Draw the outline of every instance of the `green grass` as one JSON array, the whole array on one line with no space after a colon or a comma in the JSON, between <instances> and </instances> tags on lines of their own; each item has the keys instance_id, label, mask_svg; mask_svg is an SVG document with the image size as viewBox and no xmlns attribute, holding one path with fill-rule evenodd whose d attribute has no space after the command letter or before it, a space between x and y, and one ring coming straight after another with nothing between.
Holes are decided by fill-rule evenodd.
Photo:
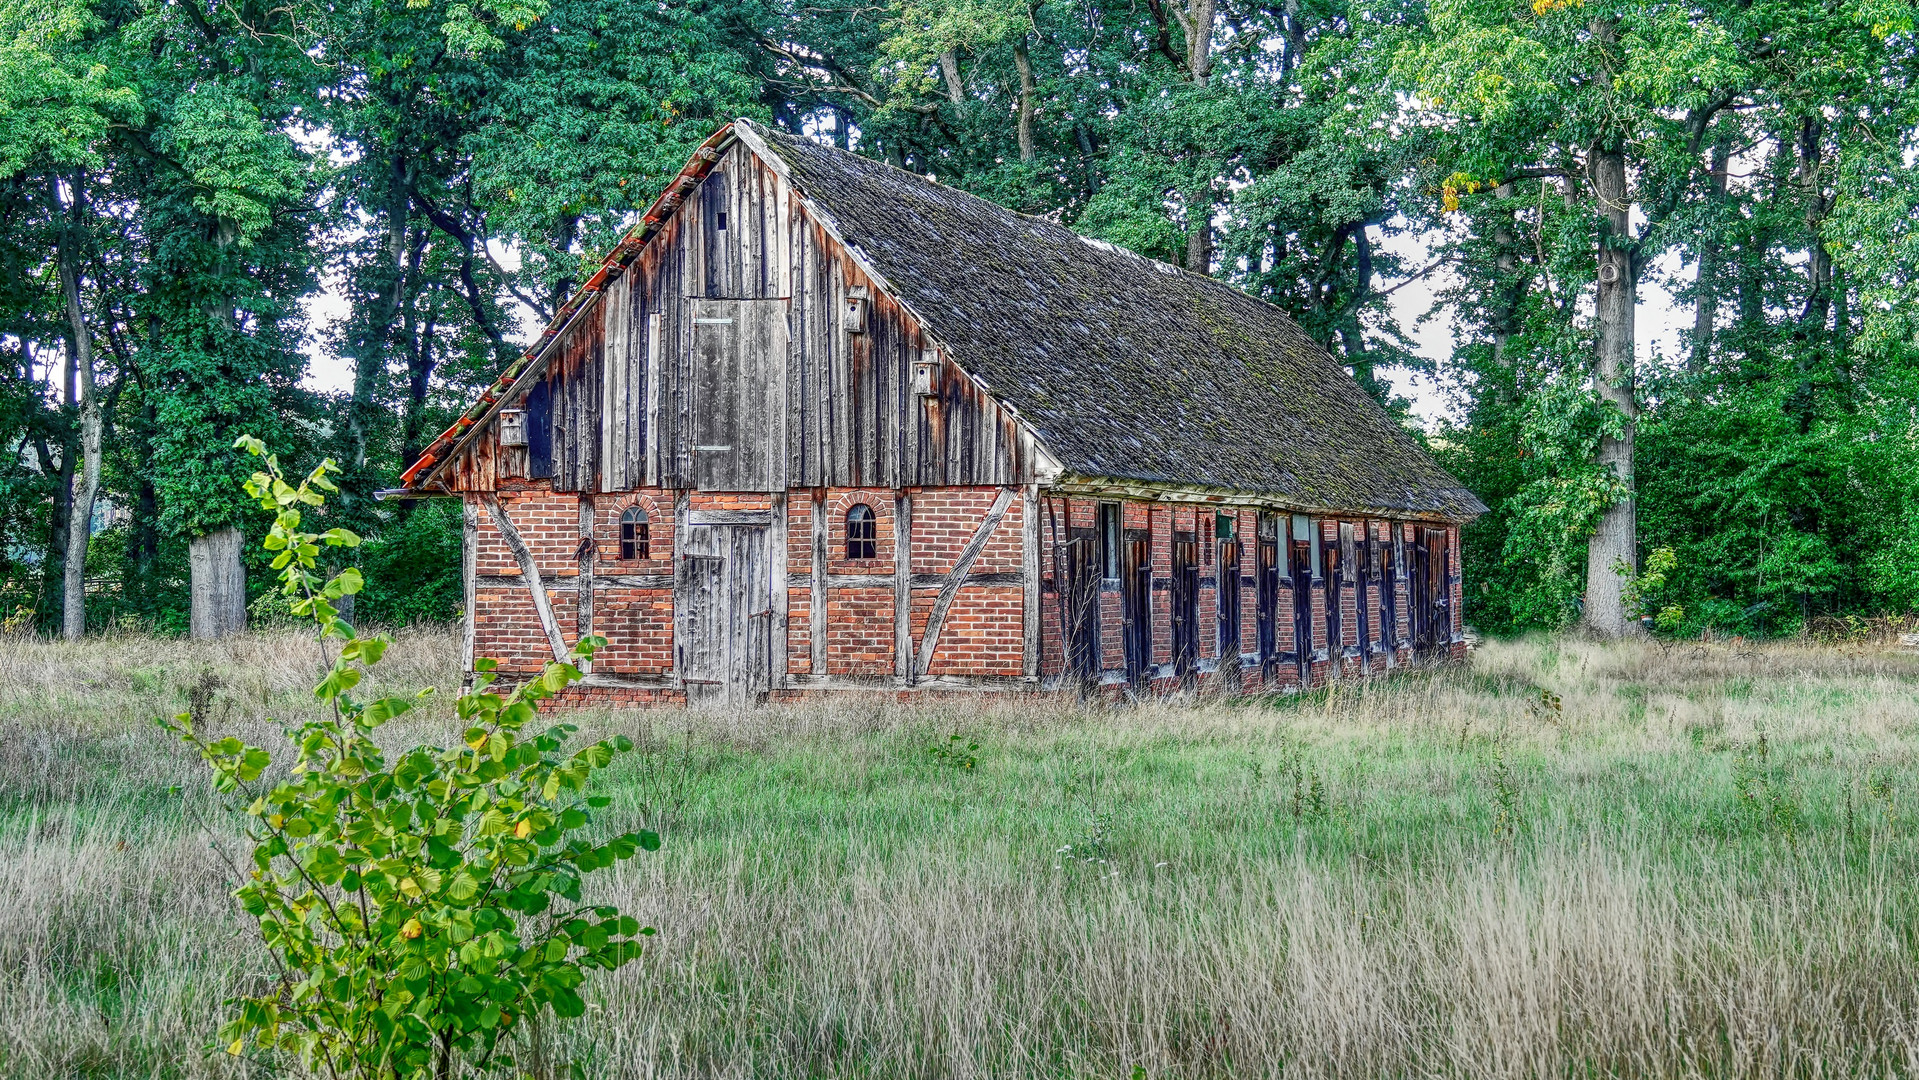
<instances>
[{"instance_id":1,"label":"green grass","mask_svg":"<svg viewBox=\"0 0 1919 1080\"><path fill-rule=\"evenodd\" d=\"M1510 1076L1812 1076L1910 1073L1919 1059L1919 777L1913 772L1919 660L1891 653L1542 642L1488 644L1467 667L1280 700L1108 709L1048 701L945 701L913 706L853 699L747 713L586 715L584 735L624 730L641 745L608 774L616 821L659 828L666 844L601 884L602 892L661 930L645 960L595 984L595 1006L578 1026L544 1032L549 1051L582 1057L591 1076L885 1077ZM235 826L208 791L202 768L143 721L179 703L207 665L235 668L212 697L222 725L256 740L272 735L262 717L300 712L312 666L286 637L201 647L136 638L79 644L2 643L0 765L0 1074L46 1076L267 1075L205 1051L225 996L265 966L229 900ZM391 655L396 684L452 683L450 643L429 635L406 637ZM430 716L395 738L445 738L446 718Z\"/></svg>"}]
</instances>

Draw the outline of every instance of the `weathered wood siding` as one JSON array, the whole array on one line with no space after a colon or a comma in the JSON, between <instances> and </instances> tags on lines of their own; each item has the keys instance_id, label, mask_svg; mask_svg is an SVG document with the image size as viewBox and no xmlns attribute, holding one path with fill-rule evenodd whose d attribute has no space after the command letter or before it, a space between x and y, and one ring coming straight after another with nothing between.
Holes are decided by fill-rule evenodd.
<instances>
[{"instance_id":1,"label":"weathered wood siding","mask_svg":"<svg viewBox=\"0 0 1919 1080\"><path fill-rule=\"evenodd\" d=\"M861 268L785 179L737 143L723 155L703 184L631 265L552 347L545 368L530 372L507 404L527 410L529 435L526 449L500 448L496 429L476 438L441 477L453 491L495 491L500 478L550 479L557 491L596 493L652 487L713 489L716 479L745 491L810 488L1020 485L1034 481L1034 449L1012 416L926 340L916 319ZM716 372L713 336L700 333L719 301L764 301L784 316L783 334L771 332L761 311L747 329L757 336L737 343L736 368ZM702 476L701 450L708 432L755 424L770 457L763 470L748 456L747 467ZM914 365L927 359L939 364L934 395L922 396L914 387ZM855 299L864 297L863 333L847 326Z\"/></svg>"}]
</instances>

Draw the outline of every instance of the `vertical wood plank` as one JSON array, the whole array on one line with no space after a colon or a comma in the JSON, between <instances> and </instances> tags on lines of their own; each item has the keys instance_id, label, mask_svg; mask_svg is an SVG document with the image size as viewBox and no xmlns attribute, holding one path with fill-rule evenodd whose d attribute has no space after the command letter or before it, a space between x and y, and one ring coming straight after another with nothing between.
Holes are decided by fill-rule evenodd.
<instances>
[{"instance_id":1,"label":"vertical wood plank","mask_svg":"<svg viewBox=\"0 0 1919 1080\"><path fill-rule=\"evenodd\" d=\"M811 597L809 613L810 657L810 670L814 676L824 676L827 672L827 546L826 491L823 487L813 489L811 499Z\"/></svg>"},{"instance_id":2,"label":"vertical wood plank","mask_svg":"<svg viewBox=\"0 0 1919 1080\"><path fill-rule=\"evenodd\" d=\"M689 519L689 492L683 488L676 493L674 508L674 544L677 549L674 553L675 581L673 671L674 685L683 690L686 685L686 666L685 645L688 634L689 615L686 580L689 574L691 539L687 528Z\"/></svg>"},{"instance_id":3,"label":"vertical wood plank","mask_svg":"<svg viewBox=\"0 0 1919 1080\"><path fill-rule=\"evenodd\" d=\"M768 660L772 686L783 687L789 685L790 653L788 646L789 606L788 583L788 497L785 491L772 494L772 523L766 544L771 616L768 632Z\"/></svg>"},{"instance_id":4,"label":"vertical wood plank","mask_svg":"<svg viewBox=\"0 0 1919 1080\"><path fill-rule=\"evenodd\" d=\"M647 486L661 486L660 454L661 450L659 435L661 426L659 393L662 367L663 335L663 316L659 311L648 313L646 324L643 433L644 437L644 481Z\"/></svg>"},{"instance_id":5,"label":"vertical wood plank","mask_svg":"<svg viewBox=\"0 0 1919 1080\"><path fill-rule=\"evenodd\" d=\"M910 679L913 651L911 629L911 611L912 493L901 489L895 496L894 536L895 588L895 675L902 683Z\"/></svg>"},{"instance_id":6,"label":"vertical wood plank","mask_svg":"<svg viewBox=\"0 0 1919 1080\"><path fill-rule=\"evenodd\" d=\"M1039 557L1040 553L1040 537L1037 484L1024 485L1022 508L1022 566L1023 586L1022 609L1022 674L1029 678L1038 676L1039 668L1041 626Z\"/></svg>"},{"instance_id":7,"label":"vertical wood plank","mask_svg":"<svg viewBox=\"0 0 1919 1080\"><path fill-rule=\"evenodd\" d=\"M623 490L630 486L626 477L624 445L628 428L627 390L626 383L628 356L627 320L630 309L630 290L628 280L622 275L608 282L601 306L603 322L602 370L599 409L601 479L604 490Z\"/></svg>"},{"instance_id":8,"label":"vertical wood plank","mask_svg":"<svg viewBox=\"0 0 1919 1080\"><path fill-rule=\"evenodd\" d=\"M595 507L593 497L583 494L579 501L578 526L581 539L576 599L577 639L591 636L595 631L595 574L597 555L597 545L594 541L595 533ZM591 661L587 660L579 666L583 673L591 673Z\"/></svg>"},{"instance_id":9,"label":"vertical wood plank","mask_svg":"<svg viewBox=\"0 0 1919 1080\"><path fill-rule=\"evenodd\" d=\"M478 525L478 508L471 494L462 498L462 554L463 600L461 666L463 692L471 691L475 658Z\"/></svg>"}]
</instances>

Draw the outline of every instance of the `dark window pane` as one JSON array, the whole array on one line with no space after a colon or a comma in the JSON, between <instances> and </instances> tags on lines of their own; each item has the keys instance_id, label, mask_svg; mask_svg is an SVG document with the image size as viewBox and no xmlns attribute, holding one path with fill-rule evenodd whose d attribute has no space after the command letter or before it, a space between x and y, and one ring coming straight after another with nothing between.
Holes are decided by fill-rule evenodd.
<instances>
[{"instance_id":1,"label":"dark window pane","mask_svg":"<svg viewBox=\"0 0 1919 1080\"><path fill-rule=\"evenodd\" d=\"M620 559L625 560L649 558L649 526L644 511L637 507L631 507L624 511L620 520Z\"/></svg>"},{"instance_id":2,"label":"dark window pane","mask_svg":"<svg viewBox=\"0 0 1919 1080\"><path fill-rule=\"evenodd\" d=\"M863 504L858 504L849 509L846 520L847 559L870 560L876 558L876 518L871 508Z\"/></svg>"}]
</instances>

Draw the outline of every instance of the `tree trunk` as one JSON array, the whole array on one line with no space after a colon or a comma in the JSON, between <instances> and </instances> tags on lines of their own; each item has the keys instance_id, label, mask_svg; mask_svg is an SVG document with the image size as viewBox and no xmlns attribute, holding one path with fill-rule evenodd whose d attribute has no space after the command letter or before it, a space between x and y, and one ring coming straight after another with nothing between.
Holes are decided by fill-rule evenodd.
<instances>
[{"instance_id":1,"label":"tree trunk","mask_svg":"<svg viewBox=\"0 0 1919 1080\"><path fill-rule=\"evenodd\" d=\"M1014 57L1019 79L1020 89L1018 103L1017 137L1021 164L1032 165L1036 157L1033 139L1034 97L1036 90L1036 81L1030 55L1023 39L1014 45Z\"/></svg>"},{"instance_id":2,"label":"tree trunk","mask_svg":"<svg viewBox=\"0 0 1919 1080\"><path fill-rule=\"evenodd\" d=\"M1184 12L1179 12L1182 28L1186 34L1186 56L1189 78L1197 86L1205 86L1209 83L1211 64L1211 49L1216 11L1216 0L1189 0Z\"/></svg>"},{"instance_id":3,"label":"tree trunk","mask_svg":"<svg viewBox=\"0 0 1919 1080\"><path fill-rule=\"evenodd\" d=\"M1213 240L1210 221L1212 209L1212 202L1195 200L1189 211L1189 227L1185 260L1185 268L1194 274L1209 275L1213 249Z\"/></svg>"},{"instance_id":4,"label":"tree trunk","mask_svg":"<svg viewBox=\"0 0 1919 1080\"><path fill-rule=\"evenodd\" d=\"M1590 630L1604 637L1620 637L1637 631L1637 621L1625 610L1623 592L1627 574L1636 566L1636 511L1633 454L1637 406L1633 379L1637 265L1631 246L1626 164L1623 145L1592 149L1589 165L1599 209L1599 280L1596 304L1598 332L1594 375L1600 400L1614 406L1625 417L1621 438L1601 437L1597 462L1623 485L1626 493L1604 511L1589 542L1584 622Z\"/></svg>"},{"instance_id":5,"label":"tree trunk","mask_svg":"<svg viewBox=\"0 0 1919 1080\"><path fill-rule=\"evenodd\" d=\"M951 104L957 108L963 106L965 102L964 88L960 72L957 51L951 48L943 50L939 56L939 65L947 96Z\"/></svg>"},{"instance_id":6,"label":"tree trunk","mask_svg":"<svg viewBox=\"0 0 1919 1080\"><path fill-rule=\"evenodd\" d=\"M189 544L191 582L190 632L193 639L214 639L244 632L247 623L245 571L241 556L243 537L239 529L227 527L208 534L194 537Z\"/></svg>"},{"instance_id":7,"label":"tree trunk","mask_svg":"<svg viewBox=\"0 0 1919 1080\"><path fill-rule=\"evenodd\" d=\"M71 334L70 362L75 372L79 396L81 458L80 481L71 503L64 570L63 635L70 640L85 635L85 564L94 507L100 483L103 423L94 375L92 345L79 296L71 233L65 235L59 261L59 273Z\"/></svg>"},{"instance_id":8,"label":"tree trunk","mask_svg":"<svg viewBox=\"0 0 1919 1080\"><path fill-rule=\"evenodd\" d=\"M1688 367L1692 374L1702 373L1710 362L1717 307L1718 275L1721 246L1721 212L1728 188L1731 137L1729 130L1723 129L1712 150L1709 168L1709 217L1700 246L1695 302L1695 321Z\"/></svg>"},{"instance_id":9,"label":"tree trunk","mask_svg":"<svg viewBox=\"0 0 1919 1080\"><path fill-rule=\"evenodd\" d=\"M1509 181L1495 187L1494 218L1492 234L1495 250L1496 279L1493 309L1491 313L1492 359L1501 381L1495 393L1509 403L1513 397L1514 365L1509 352L1510 339L1517 329L1518 307L1523 285L1519 280L1519 256L1513 184Z\"/></svg>"}]
</instances>

